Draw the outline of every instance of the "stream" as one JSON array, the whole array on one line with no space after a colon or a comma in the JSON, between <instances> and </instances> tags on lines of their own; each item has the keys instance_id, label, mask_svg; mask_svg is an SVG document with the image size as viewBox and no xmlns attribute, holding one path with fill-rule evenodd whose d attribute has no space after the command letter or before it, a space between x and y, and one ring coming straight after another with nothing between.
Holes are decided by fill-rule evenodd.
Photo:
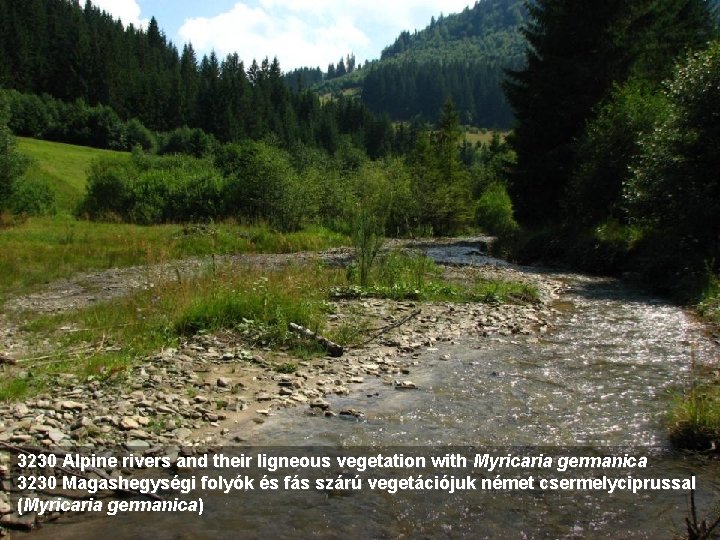
<instances>
[{"instance_id":1,"label":"stream","mask_svg":"<svg viewBox=\"0 0 720 540\"><path fill-rule=\"evenodd\" d=\"M419 389L399 392L373 379L347 397L330 398L333 409L353 408L364 412L364 419L309 416L304 406L280 411L245 436L255 447L391 447L396 451L440 453L445 446L471 453L468 447L482 447L497 455L555 453L566 455L649 454L651 476L666 478L697 476L696 500L701 515L711 510L720 499L720 466L717 461L673 452L667 442L666 415L674 395L691 383L691 350L699 364L717 360L717 346L703 334L702 327L680 308L632 289L615 280L574 274L547 274L566 283L566 290L553 306L561 312L548 335L466 338L421 352L410 376ZM671 538L683 533L688 504L687 492L677 491L630 493L535 491L527 492L505 491L450 495L418 493L400 496L382 493L331 494L315 491L276 496L271 494L207 495L207 513L202 518L179 514L134 514L123 519L78 517L40 529L33 538L330 538ZM438 261L465 264L505 263L468 253L467 247L431 250L429 254Z\"/></svg>"}]
</instances>

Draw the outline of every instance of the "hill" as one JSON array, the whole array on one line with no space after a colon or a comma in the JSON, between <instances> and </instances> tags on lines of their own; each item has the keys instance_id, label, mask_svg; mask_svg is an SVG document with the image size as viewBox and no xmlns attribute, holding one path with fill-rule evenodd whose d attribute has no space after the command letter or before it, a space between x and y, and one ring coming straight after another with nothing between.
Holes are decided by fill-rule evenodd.
<instances>
[{"instance_id":1,"label":"hill","mask_svg":"<svg viewBox=\"0 0 720 540\"><path fill-rule=\"evenodd\" d=\"M512 120L512 113L500 89L504 68L517 68L524 60L524 40L519 30L526 16L522 0L480 0L473 6L460 13L434 19L421 31L401 33L394 43L384 50L379 60L366 64L363 68L316 84L313 88L322 93L337 93L354 89L359 90L366 105L376 113L386 113L395 120L409 120L418 115L429 121L434 121L443 103L449 95L455 102L463 123L485 127L508 128Z\"/></svg>"}]
</instances>

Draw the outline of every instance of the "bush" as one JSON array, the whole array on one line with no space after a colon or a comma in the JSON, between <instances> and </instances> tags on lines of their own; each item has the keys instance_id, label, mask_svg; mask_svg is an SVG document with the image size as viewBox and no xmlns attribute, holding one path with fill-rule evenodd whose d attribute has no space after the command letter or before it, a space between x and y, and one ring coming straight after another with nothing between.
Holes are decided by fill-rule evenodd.
<instances>
[{"instance_id":1,"label":"bush","mask_svg":"<svg viewBox=\"0 0 720 540\"><path fill-rule=\"evenodd\" d=\"M290 156L287 152L263 142L248 141L241 144L230 144L221 149L215 161L216 165L226 178L226 200L228 204L228 214L253 220L265 220L273 227L285 233L299 229L303 219L309 217L313 202L310 190L305 188L291 164Z\"/></svg>"},{"instance_id":2,"label":"bush","mask_svg":"<svg viewBox=\"0 0 720 540\"><path fill-rule=\"evenodd\" d=\"M720 252L717 233L720 228L720 132L720 42L715 42L706 50L692 56L678 68L673 79L668 84L666 96L670 104L670 112L654 131L640 140L640 155L625 191L631 214L637 221L652 226L658 231L671 231L681 239L681 244L674 248L679 251L703 253L707 259L718 259Z\"/></svg>"},{"instance_id":3,"label":"bush","mask_svg":"<svg viewBox=\"0 0 720 540\"><path fill-rule=\"evenodd\" d=\"M199 158L210 154L213 148L214 142L213 138L202 130L198 128L190 128L186 126L162 135L159 138L159 144L158 153L162 155L167 154L185 154L194 156Z\"/></svg>"},{"instance_id":4,"label":"bush","mask_svg":"<svg viewBox=\"0 0 720 540\"><path fill-rule=\"evenodd\" d=\"M149 152L156 150L157 142L155 135L138 120L136 119L132 119L125 125L125 146L128 150L138 146L144 151Z\"/></svg>"},{"instance_id":5,"label":"bush","mask_svg":"<svg viewBox=\"0 0 720 540\"><path fill-rule=\"evenodd\" d=\"M477 203L476 210L476 221L477 225L490 234L496 235L502 239L506 239L514 237L520 229L514 218L513 211L512 202L504 184L498 183L493 183L488 186L482 194Z\"/></svg>"},{"instance_id":6,"label":"bush","mask_svg":"<svg viewBox=\"0 0 720 540\"><path fill-rule=\"evenodd\" d=\"M16 214L24 214L37 216L54 214L56 212L55 197L53 192L46 183L35 179L20 178L15 184L8 205L10 211Z\"/></svg>"},{"instance_id":7,"label":"bush","mask_svg":"<svg viewBox=\"0 0 720 540\"><path fill-rule=\"evenodd\" d=\"M225 181L208 162L185 156L159 157L134 154L132 161L102 160L93 164L89 173L86 195L78 210L78 214L101 220L116 219L141 224L155 224L169 222L205 221L220 219L226 216L225 193Z\"/></svg>"}]
</instances>

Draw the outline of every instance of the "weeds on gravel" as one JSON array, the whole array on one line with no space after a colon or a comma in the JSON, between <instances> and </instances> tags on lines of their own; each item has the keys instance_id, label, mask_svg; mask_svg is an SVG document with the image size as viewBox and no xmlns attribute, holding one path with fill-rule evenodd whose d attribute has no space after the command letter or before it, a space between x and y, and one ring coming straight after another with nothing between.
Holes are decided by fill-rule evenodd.
<instances>
[{"instance_id":1,"label":"weeds on gravel","mask_svg":"<svg viewBox=\"0 0 720 540\"><path fill-rule=\"evenodd\" d=\"M0 228L0 297L8 293L19 294L30 290L35 286L82 272L137 265L147 265L196 256L218 255L242 253L289 253L301 251L315 251L345 244L346 238L320 227L314 227L298 232L285 234L271 231L264 226L246 226L231 224L189 225L162 225L147 227L132 225L79 221L65 215L51 218L32 218L8 228Z\"/></svg>"}]
</instances>

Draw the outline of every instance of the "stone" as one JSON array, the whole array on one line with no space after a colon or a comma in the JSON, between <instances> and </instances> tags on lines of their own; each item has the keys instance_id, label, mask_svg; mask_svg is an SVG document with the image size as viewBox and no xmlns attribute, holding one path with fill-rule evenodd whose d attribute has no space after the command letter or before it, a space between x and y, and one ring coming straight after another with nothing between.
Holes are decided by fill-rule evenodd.
<instances>
[{"instance_id":1,"label":"stone","mask_svg":"<svg viewBox=\"0 0 720 540\"><path fill-rule=\"evenodd\" d=\"M0 526L10 528L31 531L36 525L36 513L28 513L21 516L16 513L2 515L0 519Z\"/></svg>"},{"instance_id":2,"label":"stone","mask_svg":"<svg viewBox=\"0 0 720 540\"><path fill-rule=\"evenodd\" d=\"M192 431L190 429L184 428L180 428L176 430L175 429L174 436L179 440L183 440L187 439L192 435Z\"/></svg>"},{"instance_id":3,"label":"stone","mask_svg":"<svg viewBox=\"0 0 720 540\"><path fill-rule=\"evenodd\" d=\"M55 411L84 411L87 407L86 405L81 403L69 400L65 400L58 403L55 407Z\"/></svg>"},{"instance_id":4,"label":"stone","mask_svg":"<svg viewBox=\"0 0 720 540\"><path fill-rule=\"evenodd\" d=\"M217 379L216 384L218 387L223 388L228 388L232 387L232 383L231 379L225 377L221 377Z\"/></svg>"},{"instance_id":5,"label":"stone","mask_svg":"<svg viewBox=\"0 0 720 540\"><path fill-rule=\"evenodd\" d=\"M310 402L310 407L313 408L318 408L322 410L328 410L330 407L330 403L320 398L317 398Z\"/></svg>"},{"instance_id":6,"label":"stone","mask_svg":"<svg viewBox=\"0 0 720 540\"><path fill-rule=\"evenodd\" d=\"M125 444L126 448L131 451L144 451L149 449L151 445L147 441L139 439L128 439Z\"/></svg>"},{"instance_id":7,"label":"stone","mask_svg":"<svg viewBox=\"0 0 720 540\"><path fill-rule=\"evenodd\" d=\"M417 389L417 388L416 384L411 381L407 380L403 380L405 381L395 381L395 389L400 390L404 390Z\"/></svg>"},{"instance_id":8,"label":"stone","mask_svg":"<svg viewBox=\"0 0 720 540\"><path fill-rule=\"evenodd\" d=\"M120 422L121 429L126 430L130 430L139 429L140 425L133 417L124 417Z\"/></svg>"},{"instance_id":9,"label":"stone","mask_svg":"<svg viewBox=\"0 0 720 540\"><path fill-rule=\"evenodd\" d=\"M47 432L47 436L52 442L57 443L64 439L68 438L68 435L61 431L54 429L52 429Z\"/></svg>"},{"instance_id":10,"label":"stone","mask_svg":"<svg viewBox=\"0 0 720 540\"><path fill-rule=\"evenodd\" d=\"M260 402L265 401L271 401L273 397L269 394L265 393L260 393L256 396L256 400Z\"/></svg>"}]
</instances>

